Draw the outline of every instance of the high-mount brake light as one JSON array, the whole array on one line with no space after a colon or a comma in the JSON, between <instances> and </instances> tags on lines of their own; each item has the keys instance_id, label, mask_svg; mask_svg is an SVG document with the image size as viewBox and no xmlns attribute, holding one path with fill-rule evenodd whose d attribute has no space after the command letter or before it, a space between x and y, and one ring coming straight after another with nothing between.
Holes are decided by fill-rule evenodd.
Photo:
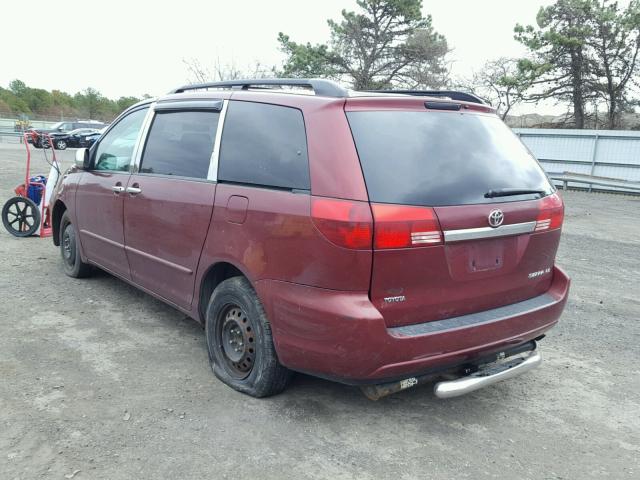
<instances>
[{"instance_id":1,"label":"high-mount brake light","mask_svg":"<svg viewBox=\"0 0 640 480\"><path fill-rule=\"evenodd\" d=\"M314 223L320 232L331 242L342 247L352 249L371 249L373 224L370 208L368 202L342 200L338 199L319 197L312 197L311 210L311 215Z\"/></svg>"},{"instance_id":2,"label":"high-mount brake light","mask_svg":"<svg viewBox=\"0 0 640 480\"><path fill-rule=\"evenodd\" d=\"M387 249L431 246L441 244L443 236L434 209L426 207L383 204L372 204L372 208L374 220L374 249Z\"/></svg>"},{"instance_id":3,"label":"high-mount brake light","mask_svg":"<svg viewBox=\"0 0 640 480\"><path fill-rule=\"evenodd\" d=\"M564 215L564 208L562 200L557 193L545 197L540 200L540 210L536 220L535 232L545 231L557 229L562 226Z\"/></svg>"}]
</instances>

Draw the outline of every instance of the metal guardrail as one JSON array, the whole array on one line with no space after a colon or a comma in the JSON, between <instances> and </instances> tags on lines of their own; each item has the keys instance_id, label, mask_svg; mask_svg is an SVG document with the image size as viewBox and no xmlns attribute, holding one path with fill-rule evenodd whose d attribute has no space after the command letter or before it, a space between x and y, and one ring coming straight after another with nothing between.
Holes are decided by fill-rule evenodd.
<instances>
[{"instance_id":1,"label":"metal guardrail","mask_svg":"<svg viewBox=\"0 0 640 480\"><path fill-rule=\"evenodd\" d=\"M0 135L5 136L10 136L21 137L23 134L23 132L17 131L0 130Z\"/></svg>"},{"instance_id":2,"label":"metal guardrail","mask_svg":"<svg viewBox=\"0 0 640 480\"><path fill-rule=\"evenodd\" d=\"M0 129L0 143L2 143L3 142L5 138L14 139L18 141L18 143L23 143L23 132L19 131L16 131L12 129Z\"/></svg>"},{"instance_id":3,"label":"metal guardrail","mask_svg":"<svg viewBox=\"0 0 640 480\"><path fill-rule=\"evenodd\" d=\"M551 179L562 182L563 186L563 191L567 189L569 183L587 184L591 190L592 186L609 188L621 192L636 193L640 193L640 182L629 182L629 181L605 177L601 177L570 172L564 172L562 173L550 173L548 174Z\"/></svg>"},{"instance_id":4,"label":"metal guardrail","mask_svg":"<svg viewBox=\"0 0 640 480\"><path fill-rule=\"evenodd\" d=\"M55 118L57 119L47 120L29 119L29 128L48 128L57 122L66 120L63 116L61 118ZM14 128L16 122L21 121L21 119L17 117L0 116L0 130L9 130ZM72 119L66 119L72 121Z\"/></svg>"}]
</instances>

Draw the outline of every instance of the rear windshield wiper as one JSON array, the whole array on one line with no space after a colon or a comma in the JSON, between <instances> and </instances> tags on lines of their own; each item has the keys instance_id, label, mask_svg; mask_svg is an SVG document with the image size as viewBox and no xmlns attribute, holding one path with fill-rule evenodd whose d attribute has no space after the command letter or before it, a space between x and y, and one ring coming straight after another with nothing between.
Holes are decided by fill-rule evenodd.
<instances>
[{"instance_id":1,"label":"rear windshield wiper","mask_svg":"<svg viewBox=\"0 0 640 480\"><path fill-rule=\"evenodd\" d=\"M544 195L547 193L545 190L537 189L530 189L508 188L504 188L502 189L490 190L486 193L484 195L485 198L491 198L509 196L529 194L537 194Z\"/></svg>"}]
</instances>

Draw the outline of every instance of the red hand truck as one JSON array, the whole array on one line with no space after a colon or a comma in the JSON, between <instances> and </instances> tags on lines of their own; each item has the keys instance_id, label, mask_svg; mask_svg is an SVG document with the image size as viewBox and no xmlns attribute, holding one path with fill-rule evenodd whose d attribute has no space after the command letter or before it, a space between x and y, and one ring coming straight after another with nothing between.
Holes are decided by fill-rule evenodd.
<instances>
[{"instance_id":1,"label":"red hand truck","mask_svg":"<svg viewBox=\"0 0 640 480\"><path fill-rule=\"evenodd\" d=\"M28 140L29 133L24 133L23 138L27 153L25 181L14 189L16 196L8 200L2 208L2 221L6 229L13 235L19 237L25 237L35 235L42 237L52 236L51 219L49 201L60 174L60 165L55 154L55 149L51 147L51 161L48 160L46 145L43 141L43 154L45 162L51 166L48 177L31 175L31 152ZM54 144L51 138L46 132L41 134L50 147Z\"/></svg>"}]
</instances>

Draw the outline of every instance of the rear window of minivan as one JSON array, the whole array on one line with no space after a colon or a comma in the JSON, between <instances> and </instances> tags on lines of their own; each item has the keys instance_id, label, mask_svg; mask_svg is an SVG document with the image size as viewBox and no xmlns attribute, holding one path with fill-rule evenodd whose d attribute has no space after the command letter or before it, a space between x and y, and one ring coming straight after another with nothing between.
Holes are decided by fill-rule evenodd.
<instances>
[{"instance_id":1,"label":"rear window of minivan","mask_svg":"<svg viewBox=\"0 0 640 480\"><path fill-rule=\"evenodd\" d=\"M364 175L370 201L408 205L437 206L501 202L531 199L532 195L485 198L485 194L491 190L510 189L542 190L551 194L553 189L541 167L513 132L497 117L488 115L452 112L382 111L352 111L347 114Z\"/></svg>"}]
</instances>

